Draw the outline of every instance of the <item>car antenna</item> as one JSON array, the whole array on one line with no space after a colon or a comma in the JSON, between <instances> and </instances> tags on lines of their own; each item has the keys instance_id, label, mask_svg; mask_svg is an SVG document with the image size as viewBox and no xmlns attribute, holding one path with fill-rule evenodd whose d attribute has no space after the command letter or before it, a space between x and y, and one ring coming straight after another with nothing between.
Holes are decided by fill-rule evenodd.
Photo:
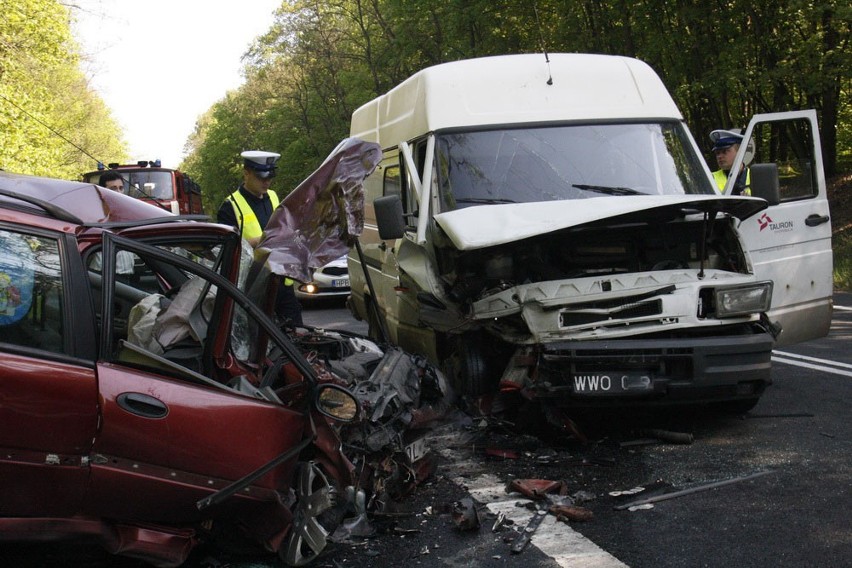
<instances>
[{"instance_id":1,"label":"car antenna","mask_svg":"<svg viewBox=\"0 0 852 568\"><path fill-rule=\"evenodd\" d=\"M546 84L552 86L553 82L549 58L546 46L543 35L541 24L538 13L537 3L533 3L533 7L539 34L540 44L541 42L541 48L544 54L548 72L548 78Z\"/></svg>"}]
</instances>

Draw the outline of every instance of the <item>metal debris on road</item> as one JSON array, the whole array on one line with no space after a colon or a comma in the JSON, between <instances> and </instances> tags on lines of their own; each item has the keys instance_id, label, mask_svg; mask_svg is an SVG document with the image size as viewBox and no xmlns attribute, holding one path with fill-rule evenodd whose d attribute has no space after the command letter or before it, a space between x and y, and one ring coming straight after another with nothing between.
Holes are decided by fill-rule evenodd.
<instances>
[{"instance_id":1,"label":"metal debris on road","mask_svg":"<svg viewBox=\"0 0 852 568\"><path fill-rule=\"evenodd\" d=\"M773 472L772 469L730 479L710 483L681 490L636 500L632 502L614 506L614 510L623 510L640 505L671 499L698 492L756 478Z\"/></svg>"},{"instance_id":2,"label":"metal debris on road","mask_svg":"<svg viewBox=\"0 0 852 568\"><path fill-rule=\"evenodd\" d=\"M546 511L542 510L536 510L533 516L524 529L522 534L516 539L511 548L511 553L516 554L522 552L543 520L546 515Z\"/></svg>"}]
</instances>

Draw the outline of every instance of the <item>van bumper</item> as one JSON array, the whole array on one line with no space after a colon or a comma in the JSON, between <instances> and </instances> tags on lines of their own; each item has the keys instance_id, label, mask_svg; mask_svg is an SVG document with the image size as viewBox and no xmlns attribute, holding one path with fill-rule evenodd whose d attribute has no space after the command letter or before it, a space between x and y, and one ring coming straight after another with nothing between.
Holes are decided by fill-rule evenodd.
<instances>
[{"instance_id":1,"label":"van bumper","mask_svg":"<svg viewBox=\"0 0 852 568\"><path fill-rule=\"evenodd\" d=\"M757 399L771 382L771 356L774 340L770 333L674 339L668 338L557 342L541 345L536 379L529 389L537 399L550 399L559 407L588 407L670 405L720 402Z\"/></svg>"}]
</instances>

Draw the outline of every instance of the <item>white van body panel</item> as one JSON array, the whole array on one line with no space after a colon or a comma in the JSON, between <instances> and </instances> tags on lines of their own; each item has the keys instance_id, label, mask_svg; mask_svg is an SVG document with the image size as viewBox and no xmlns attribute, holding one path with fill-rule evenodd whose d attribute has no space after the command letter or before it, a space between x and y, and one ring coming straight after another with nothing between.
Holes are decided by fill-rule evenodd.
<instances>
[{"instance_id":1,"label":"white van body panel","mask_svg":"<svg viewBox=\"0 0 852 568\"><path fill-rule=\"evenodd\" d=\"M760 120L810 120L814 177L810 192L772 204L758 197L719 195L699 146L661 80L647 64L626 57L578 54L530 54L481 58L438 65L418 72L392 90L354 111L350 135L381 144L386 157L369 184L363 260L350 254L351 307L357 318L371 318L367 305L374 302L386 321L390 341L440 362L456 379L473 383L470 393L482 393L481 387L526 390L528 395L568 405L604 397L617 402L673 400L732 401L754 404L770 380L771 347L824 335L830 322L831 272L830 227L814 112L762 116ZM403 230L387 241L379 240L372 199L385 196L403 203ZM592 392L576 381L606 375L621 378L622 390ZM370 299L364 271L373 280L375 297Z\"/></svg>"},{"instance_id":2,"label":"white van body panel","mask_svg":"<svg viewBox=\"0 0 852 568\"><path fill-rule=\"evenodd\" d=\"M782 327L782 334L776 339L778 347L828 335L833 307L833 257L831 243L832 235L828 199L822 164L822 156L819 135L811 137L813 161L816 165L813 170L815 197L786 201L770 207L763 213L743 222L738 229L751 256L756 278L774 281L772 307L768 313L770 320L778 322ZM816 111L808 110L754 115L745 133L746 140L751 138L759 124L798 120L809 123L811 133L818 133ZM744 157L745 145L742 145L732 168L736 170ZM730 194L734 182L730 179L725 193Z\"/></svg>"},{"instance_id":3,"label":"white van body panel","mask_svg":"<svg viewBox=\"0 0 852 568\"><path fill-rule=\"evenodd\" d=\"M591 120L616 120L650 118L672 118L681 120L682 116L656 73L644 62L626 57L583 54L550 54L547 60L543 54L486 57L437 65L416 73L386 94L362 106L352 114L351 136L380 143L384 147L392 147L415 136L443 129L498 125Z\"/></svg>"}]
</instances>

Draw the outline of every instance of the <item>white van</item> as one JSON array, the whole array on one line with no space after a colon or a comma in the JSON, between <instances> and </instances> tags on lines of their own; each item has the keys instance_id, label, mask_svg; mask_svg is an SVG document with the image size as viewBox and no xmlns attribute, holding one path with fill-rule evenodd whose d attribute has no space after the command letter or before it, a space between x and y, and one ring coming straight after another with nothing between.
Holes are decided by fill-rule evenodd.
<instances>
[{"instance_id":1,"label":"white van","mask_svg":"<svg viewBox=\"0 0 852 568\"><path fill-rule=\"evenodd\" d=\"M751 197L731 196L731 182L720 196L699 148L662 81L646 63L626 57L575 54L489 56L426 68L354 112L350 135L382 145L384 160L368 180L363 265L357 254L350 254L351 308L356 317L370 321L372 334L385 327L389 341L439 362L463 393L516 392L554 408L720 402L741 411L752 407L770 382L770 354L774 347L826 335L832 311L831 230L815 111L755 116L744 133L755 153L750 167ZM743 144L733 168L738 172L749 144ZM383 322L371 314L370 303L378 306Z\"/></svg>"}]
</instances>

